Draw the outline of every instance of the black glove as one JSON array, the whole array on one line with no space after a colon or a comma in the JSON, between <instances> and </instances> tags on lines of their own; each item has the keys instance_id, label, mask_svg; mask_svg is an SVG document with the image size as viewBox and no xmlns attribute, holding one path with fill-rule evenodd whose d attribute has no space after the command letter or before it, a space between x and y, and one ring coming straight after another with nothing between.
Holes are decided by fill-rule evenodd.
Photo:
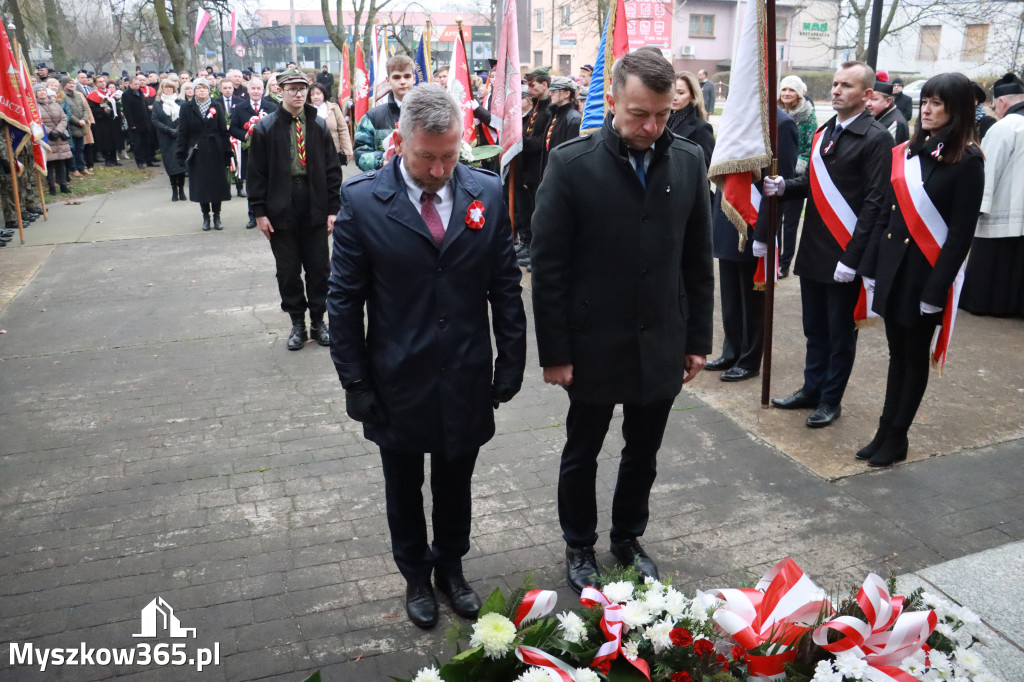
<instances>
[{"instance_id":1,"label":"black glove","mask_svg":"<svg viewBox=\"0 0 1024 682\"><path fill-rule=\"evenodd\" d=\"M371 386L363 381L358 381L346 391L346 412L353 420L361 422L382 425L386 425L387 421L383 408Z\"/></svg>"},{"instance_id":2,"label":"black glove","mask_svg":"<svg viewBox=\"0 0 1024 682\"><path fill-rule=\"evenodd\" d=\"M521 389L522 381L520 380L513 383L496 382L492 384L491 391L491 401L494 409L498 409L499 405L510 401Z\"/></svg>"}]
</instances>

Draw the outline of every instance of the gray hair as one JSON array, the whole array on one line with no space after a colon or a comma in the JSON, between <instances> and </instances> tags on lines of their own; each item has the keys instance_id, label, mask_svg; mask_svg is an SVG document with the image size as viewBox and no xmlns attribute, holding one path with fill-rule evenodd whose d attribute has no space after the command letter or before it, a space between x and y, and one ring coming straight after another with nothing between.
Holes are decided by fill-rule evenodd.
<instances>
[{"instance_id":1,"label":"gray hair","mask_svg":"<svg viewBox=\"0 0 1024 682\"><path fill-rule=\"evenodd\" d=\"M424 84L412 88L402 101L399 125L399 132L403 139L411 139L415 129L421 129L428 134L439 135L447 132L453 128L462 128L462 114L461 107L447 91L438 84Z\"/></svg>"}]
</instances>

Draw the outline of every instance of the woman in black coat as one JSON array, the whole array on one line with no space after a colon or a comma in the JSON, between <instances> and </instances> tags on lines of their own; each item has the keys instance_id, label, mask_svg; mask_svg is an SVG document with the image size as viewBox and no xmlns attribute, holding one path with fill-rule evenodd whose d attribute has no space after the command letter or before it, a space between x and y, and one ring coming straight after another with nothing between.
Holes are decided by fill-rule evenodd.
<instances>
[{"instance_id":1,"label":"woman in black coat","mask_svg":"<svg viewBox=\"0 0 1024 682\"><path fill-rule=\"evenodd\" d=\"M942 347L929 351L937 325L953 327L943 312L955 313L956 303L951 301L952 288L972 243L984 188L984 158L976 142L974 91L970 80L960 73L947 73L930 78L922 89L920 114L912 140L894 149L892 181L885 204L889 208L880 215L860 269L867 287L874 289L873 310L884 318L890 358L885 400L876 437L855 455L874 467L888 466L907 457L908 433L927 387L929 364L938 365L945 359ZM930 203L942 218L925 224L915 218ZM943 228L948 230L943 242Z\"/></svg>"},{"instance_id":2,"label":"woman in black coat","mask_svg":"<svg viewBox=\"0 0 1024 682\"><path fill-rule=\"evenodd\" d=\"M686 138L698 144L704 152L706 168L709 164L715 145L714 131L706 116L702 94L696 76L689 72L679 72L676 78L675 95L673 99L672 111L667 126L668 130L678 136Z\"/></svg>"},{"instance_id":3,"label":"woman in black coat","mask_svg":"<svg viewBox=\"0 0 1024 682\"><path fill-rule=\"evenodd\" d=\"M180 111L184 102L177 99L177 89L172 81L164 80L160 87L161 94L153 104L152 120L156 133L165 170L169 176L172 189L171 201L187 200L184 192L185 166L178 159L177 150L180 127Z\"/></svg>"},{"instance_id":4,"label":"woman in black coat","mask_svg":"<svg viewBox=\"0 0 1024 682\"><path fill-rule=\"evenodd\" d=\"M189 194L191 201L200 203L203 215L203 231L210 231L210 214L212 208L214 229L223 230L223 225L220 218L221 202L231 199L228 170L231 154L227 126L222 107L211 99L209 82L202 77L194 81L194 100L182 105L179 113L180 133L178 138L177 155L179 162L188 169L189 177Z\"/></svg>"}]
</instances>

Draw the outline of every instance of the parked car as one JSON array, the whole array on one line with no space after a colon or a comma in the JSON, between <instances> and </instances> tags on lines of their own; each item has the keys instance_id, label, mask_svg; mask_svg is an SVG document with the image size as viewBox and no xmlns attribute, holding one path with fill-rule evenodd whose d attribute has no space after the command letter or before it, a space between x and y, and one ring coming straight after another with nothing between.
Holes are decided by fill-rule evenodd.
<instances>
[{"instance_id":1,"label":"parked car","mask_svg":"<svg viewBox=\"0 0 1024 682\"><path fill-rule=\"evenodd\" d=\"M904 87L903 92L905 94L911 98L915 107L918 107L922 89L924 84L927 82L927 79L920 79L912 82Z\"/></svg>"}]
</instances>

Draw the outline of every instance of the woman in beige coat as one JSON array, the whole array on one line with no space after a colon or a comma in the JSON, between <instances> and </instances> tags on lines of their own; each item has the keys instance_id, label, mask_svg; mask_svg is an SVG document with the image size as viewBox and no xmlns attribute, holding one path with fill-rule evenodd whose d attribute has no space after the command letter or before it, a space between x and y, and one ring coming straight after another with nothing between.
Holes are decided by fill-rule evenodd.
<instances>
[{"instance_id":1,"label":"woman in beige coat","mask_svg":"<svg viewBox=\"0 0 1024 682\"><path fill-rule=\"evenodd\" d=\"M315 82L310 88L308 98L309 103L318 109L318 117L324 120L333 140L339 159L340 165L345 166L353 157L353 149L351 137L345 118L339 106L330 100L323 85Z\"/></svg>"},{"instance_id":2,"label":"woman in beige coat","mask_svg":"<svg viewBox=\"0 0 1024 682\"><path fill-rule=\"evenodd\" d=\"M55 195L58 182L62 193L70 193L64 172L65 164L73 157L68 140L68 119L65 112L45 83L40 83L35 86L35 95L42 123L48 135L50 151L47 157L47 180L50 194Z\"/></svg>"}]
</instances>

